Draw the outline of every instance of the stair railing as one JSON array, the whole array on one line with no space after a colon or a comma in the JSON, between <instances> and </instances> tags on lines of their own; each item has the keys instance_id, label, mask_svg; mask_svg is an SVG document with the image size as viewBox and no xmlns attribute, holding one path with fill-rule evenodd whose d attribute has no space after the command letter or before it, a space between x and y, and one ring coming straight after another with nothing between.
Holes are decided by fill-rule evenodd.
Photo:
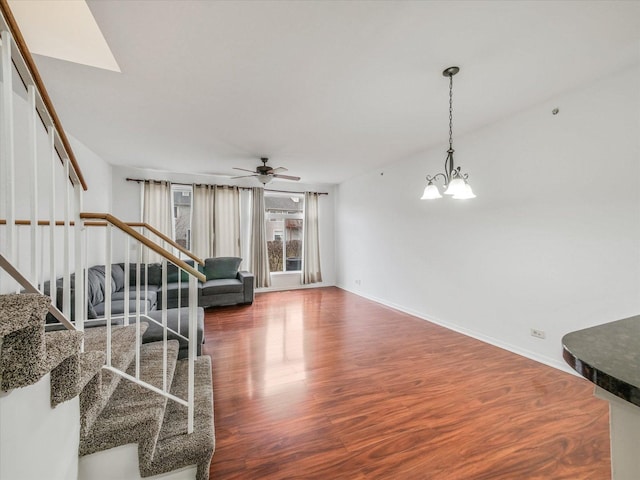
<instances>
[{"instance_id":1,"label":"stair railing","mask_svg":"<svg viewBox=\"0 0 640 480\"><path fill-rule=\"evenodd\" d=\"M0 252L9 264L20 271L22 276L42 292L44 278L54 279L61 275L63 279L61 303L57 302L56 290L51 284L50 293L53 306L59 308L68 319L71 311L71 271L82 270L82 252L80 223L73 224L82 209L82 196L86 184L68 140L33 60L6 0L0 1L0 216L6 220L0 230ZM26 288L10 276L0 274L0 293ZM17 216L29 217L30 223L28 239L20 238L16 221ZM59 239L56 218L63 217L63 228ZM48 216L48 229L39 228L38 223ZM81 298L76 297L74 305L76 310L82 310ZM39 248L44 244L42 239L46 233L50 236L45 249ZM20 82L14 82L14 77L19 78ZM76 283L76 288L84 287Z\"/></svg>"},{"instance_id":2,"label":"stair railing","mask_svg":"<svg viewBox=\"0 0 640 480\"><path fill-rule=\"evenodd\" d=\"M40 293L37 287L30 282L24 274L23 274L16 268L0 253L0 268L7 272L22 288L26 293ZM68 329L71 330L75 330L75 327L55 305L51 304L48 308L49 313Z\"/></svg>"},{"instance_id":3,"label":"stair railing","mask_svg":"<svg viewBox=\"0 0 640 480\"><path fill-rule=\"evenodd\" d=\"M86 227L87 236L91 227L100 227L105 247L104 264L105 268L104 313L98 320L105 319L107 328L107 361L106 368L132 381L187 407L188 415L187 431L191 434L193 430L194 406L195 364L196 353L198 342L198 281L206 282L206 277L195 268L152 241L126 223L108 213L88 213L84 212L79 215ZM153 323L162 327L163 337L163 382L161 387L147 383L140 376L140 350L142 342L141 322ZM131 375L119 370L112 364L111 334L113 321L128 325L134 323L136 327L136 340L135 374ZM170 393L170 375L168 375L168 351L167 342L169 333L188 343L188 390L186 399L182 399ZM109 287L112 275L113 252L119 248L119 256L124 255L124 302L123 313L115 315L112 311L112 291ZM142 260L151 252L159 257L159 262L154 265L161 275L159 292L162 299L157 307L160 317L159 321L149 315L148 291L151 284L149 263ZM172 329L168 324L168 311L169 285L168 272L171 266L177 276L177 323ZM187 311L185 319L180 304L182 300L182 281L188 284ZM182 334L181 322L187 322L187 335ZM86 243L96 244L96 236ZM135 285L134 296L130 292L131 285ZM88 285L87 278L83 284Z\"/></svg>"},{"instance_id":4,"label":"stair railing","mask_svg":"<svg viewBox=\"0 0 640 480\"><path fill-rule=\"evenodd\" d=\"M151 320L136 300L135 315L138 336L135 375L119 371L109 364L105 367L124 377L186 406L188 410L188 433L193 432L194 402L194 365L197 336L197 280L205 278L198 271L116 218L106 214L81 214L83 207L83 193L87 186L66 135L34 62L6 0L0 0L0 219L0 253L2 260L0 271L0 293L24 290L45 292L45 279L49 279L53 311L62 311L61 320L55 315L67 328L73 328L67 319L71 317L71 297L75 293L73 322L77 330L83 330L87 314L87 227L91 221L106 222L105 249L105 279L110 282L111 273L113 229L122 233L135 244L136 299L140 298L140 260L147 249L161 256L163 269L163 306L166 306L166 273L169 263L178 269L180 279L183 272L188 276L189 374L187 400L172 396L165 373L162 387L149 384L140 379L140 319ZM108 300L105 304L105 324L111 337L111 290L104 285ZM164 361L166 372L168 331L166 309L163 309L162 320L165 350ZM23 240L18 218L27 218L28 238ZM127 246L124 252L128 287L131 248ZM57 279L62 275L62 302L57 302ZM124 322L130 322L129 306L130 298L127 292ZM26 140L16 144L17 138ZM111 356L111 341L108 348Z\"/></svg>"}]
</instances>

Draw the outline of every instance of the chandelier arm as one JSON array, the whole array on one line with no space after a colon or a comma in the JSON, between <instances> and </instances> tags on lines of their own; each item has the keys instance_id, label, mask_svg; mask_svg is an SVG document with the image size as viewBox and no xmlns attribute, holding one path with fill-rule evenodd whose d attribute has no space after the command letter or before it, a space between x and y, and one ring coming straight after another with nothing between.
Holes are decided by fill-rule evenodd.
<instances>
[{"instance_id":1,"label":"chandelier arm","mask_svg":"<svg viewBox=\"0 0 640 480\"><path fill-rule=\"evenodd\" d=\"M427 175L426 178L427 182L435 182L437 178L441 176L442 177L445 184L446 185L448 184L447 177L444 173L439 173L433 176Z\"/></svg>"}]
</instances>

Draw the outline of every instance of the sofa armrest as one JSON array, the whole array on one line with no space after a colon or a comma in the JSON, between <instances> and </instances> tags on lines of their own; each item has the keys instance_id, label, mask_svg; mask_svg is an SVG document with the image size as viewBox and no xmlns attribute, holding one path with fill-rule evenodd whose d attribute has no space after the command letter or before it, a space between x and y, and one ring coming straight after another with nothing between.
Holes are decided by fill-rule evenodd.
<instances>
[{"instance_id":1,"label":"sofa armrest","mask_svg":"<svg viewBox=\"0 0 640 480\"><path fill-rule=\"evenodd\" d=\"M241 281L243 285L244 303L247 304L252 304L254 299L254 277L253 273L246 271L239 271L236 278Z\"/></svg>"}]
</instances>

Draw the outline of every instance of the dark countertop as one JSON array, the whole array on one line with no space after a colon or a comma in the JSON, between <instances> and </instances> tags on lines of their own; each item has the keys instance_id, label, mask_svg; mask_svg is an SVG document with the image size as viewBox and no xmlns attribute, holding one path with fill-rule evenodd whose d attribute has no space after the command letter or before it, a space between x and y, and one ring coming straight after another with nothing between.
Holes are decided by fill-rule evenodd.
<instances>
[{"instance_id":1,"label":"dark countertop","mask_svg":"<svg viewBox=\"0 0 640 480\"><path fill-rule=\"evenodd\" d=\"M640 407L640 315L569 333L562 338L564 359L573 369L598 386L623 399L635 405Z\"/></svg>"}]
</instances>

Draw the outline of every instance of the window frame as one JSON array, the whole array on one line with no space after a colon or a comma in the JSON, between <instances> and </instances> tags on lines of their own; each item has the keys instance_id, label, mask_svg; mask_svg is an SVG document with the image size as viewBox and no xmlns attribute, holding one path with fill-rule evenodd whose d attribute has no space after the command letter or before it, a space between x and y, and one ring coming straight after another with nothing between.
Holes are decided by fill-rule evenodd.
<instances>
[{"instance_id":1,"label":"window frame","mask_svg":"<svg viewBox=\"0 0 640 480\"><path fill-rule=\"evenodd\" d=\"M287 258L286 253L287 235L286 230L286 220L292 219L301 221L301 230L304 231L304 193L285 193L265 192L265 197L285 197L296 198L299 200L293 202L302 204L302 209L295 212L274 212L269 210L265 203L265 228L268 233L268 222L275 220L281 220L283 223L282 229L276 230L281 232L283 238L282 245L282 270L276 271L270 271L271 274L289 274L302 272L302 260L300 263L300 268L295 270L287 270L286 265ZM300 240L302 244L302 249L304 249L303 236L302 234ZM266 242L272 241L269 237Z\"/></svg>"},{"instance_id":2,"label":"window frame","mask_svg":"<svg viewBox=\"0 0 640 480\"><path fill-rule=\"evenodd\" d=\"M178 184L171 184L171 208L172 230L172 238L177 244L176 232L177 214L175 202L175 193L184 192L189 192L190 201L189 202L189 221L185 241L186 245L184 248L189 251L191 251L192 232L193 210L193 198L194 194L192 185ZM178 258L183 259L187 259L190 257L176 248Z\"/></svg>"}]
</instances>

